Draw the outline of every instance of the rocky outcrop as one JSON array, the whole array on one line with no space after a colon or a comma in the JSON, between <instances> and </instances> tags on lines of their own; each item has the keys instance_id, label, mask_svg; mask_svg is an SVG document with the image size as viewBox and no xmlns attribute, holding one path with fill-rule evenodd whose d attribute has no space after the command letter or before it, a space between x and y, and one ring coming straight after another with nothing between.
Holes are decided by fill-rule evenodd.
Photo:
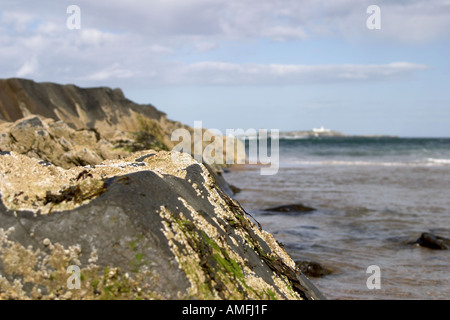
<instances>
[{"instance_id":1,"label":"rocky outcrop","mask_svg":"<svg viewBox=\"0 0 450 320\"><path fill-rule=\"evenodd\" d=\"M32 115L18 120L14 123L8 123L0 124L0 150L13 151L48 162L61 167L68 168L81 165L95 165L106 159L113 159L127 156L131 153L120 148L116 148L111 142L105 139L94 129L81 129L77 130L73 129L63 122Z\"/></svg>"},{"instance_id":2,"label":"rocky outcrop","mask_svg":"<svg viewBox=\"0 0 450 320\"><path fill-rule=\"evenodd\" d=\"M166 114L158 110L154 106L137 104L126 98L121 90L103 87L93 88L80 88L74 85L63 85L52 83L37 83L31 80L21 79L0 79L0 150L14 150L68 168L74 165L97 164L100 160L128 156L133 152L153 148L167 150L172 148L171 133L178 128L193 129L178 122L167 119Z\"/></svg>"},{"instance_id":3,"label":"rocky outcrop","mask_svg":"<svg viewBox=\"0 0 450 320\"><path fill-rule=\"evenodd\" d=\"M419 238L412 244L417 244L423 247L424 247L437 250L450 250L450 239L445 238L443 237L437 236L431 233L426 232L421 234L420 238Z\"/></svg>"},{"instance_id":4,"label":"rocky outcrop","mask_svg":"<svg viewBox=\"0 0 450 320\"><path fill-rule=\"evenodd\" d=\"M149 104L143 105L135 103L126 98L121 90L103 87L93 88L81 88L74 85L63 85L52 83L37 83L31 80L21 79L0 79L0 151L14 151L67 168L76 165L95 165L106 159L116 159L130 156L133 152L150 149L171 150L178 141L172 142L172 133L177 129L185 129L193 138L195 129L181 123L167 119L166 114ZM224 145L243 142L223 136L222 139L213 139L213 144L218 146L219 156L224 155L224 163L228 161L225 154ZM234 154L234 163L245 163L245 155ZM192 145L191 154L199 151ZM221 169L211 164L216 173ZM206 134L207 130L202 128L202 135Z\"/></svg>"},{"instance_id":5,"label":"rocky outcrop","mask_svg":"<svg viewBox=\"0 0 450 320\"><path fill-rule=\"evenodd\" d=\"M186 127L180 123L168 120L165 114L149 104L145 105L139 105L126 98L121 90L104 87L92 88L80 88L74 85L63 85L52 83L38 83L31 80L13 78L15 79L0 80L0 119L10 122L13 122L30 115L39 115L45 118L62 121L73 129L96 129L105 139L113 139L116 134L144 131L150 131L158 139L170 146L171 144L168 134L175 128Z\"/></svg>"},{"instance_id":6,"label":"rocky outcrop","mask_svg":"<svg viewBox=\"0 0 450 320\"><path fill-rule=\"evenodd\" d=\"M116 298L183 299L315 299L323 297L297 269L295 264L272 236L254 225L239 204L224 194L206 167L186 154L153 150L137 153L127 159L103 161L100 165L65 169L13 152L0 152L0 298L9 299L112 299ZM68 266L76 266L81 270L80 289L68 288Z\"/></svg>"}]
</instances>

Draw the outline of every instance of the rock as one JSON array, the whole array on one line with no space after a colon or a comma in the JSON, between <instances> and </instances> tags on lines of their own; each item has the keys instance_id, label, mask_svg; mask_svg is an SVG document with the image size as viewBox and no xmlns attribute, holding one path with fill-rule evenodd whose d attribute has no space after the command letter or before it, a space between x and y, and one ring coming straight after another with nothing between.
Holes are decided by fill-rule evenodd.
<instances>
[{"instance_id":1,"label":"rock","mask_svg":"<svg viewBox=\"0 0 450 320\"><path fill-rule=\"evenodd\" d=\"M221 176L221 166L214 164L208 165L197 162L190 155L165 151L173 146L170 137L173 130L181 128L194 132L189 126L167 119L165 114L150 105L138 105L125 98L120 89L100 88L83 89L73 85L61 85L21 79L0 80L0 215L0 299L324 299L322 295L298 269L293 261L271 234L254 225L242 207L231 198L235 191ZM81 270L81 287L75 291L68 287L68 281L74 267ZM228 145L234 141L225 137L213 140L219 145ZM245 163L241 154L233 156L236 163Z\"/></svg>"},{"instance_id":2,"label":"rock","mask_svg":"<svg viewBox=\"0 0 450 320\"><path fill-rule=\"evenodd\" d=\"M299 260L295 260L295 262L299 268L302 273L309 277L322 277L328 275L332 273L331 269L327 268L316 262L312 261Z\"/></svg>"},{"instance_id":3,"label":"rock","mask_svg":"<svg viewBox=\"0 0 450 320\"><path fill-rule=\"evenodd\" d=\"M206 167L185 154L153 150L137 153L125 159L103 161L99 166L67 168L40 165L39 160L13 152L0 155L0 299L228 299L318 299L323 297L307 278L298 273L295 263L271 235L255 226L238 203L226 196ZM67 268L74 265L80 268L82 276L80 290L70 290L67 286Z\"/></svg>"},{"instance_id":4,"label":"rock","mask_svg":"<svg viewBox=\"0 0 450 320\"><path fill-rule=\"evenodd\" d=\"M208 163L203 163L203 164L207 169L210 174L214 177L214 179L218 185L221 189L227 196L232 197L236 194L228 183L222 176L221 172L221 168L213 164L211 165L206 164Z\"/></svg>"},{"instance_id":5,"label":"rock","mask_svg":"<svg viewBox=\"0 0 450 320\"><path fill-rule=\"evenodd\" d=\"M303 204L293 204L289 205L284 205L265 209L262 211L266 212L265 214L277 213L292 214L296 214L309 213L316 210L316 209L302 205Z\"/></svg>"},{"instance_id":6,"label":"rock","mask_svg":"<svg viewBox=\"0 0 450 320\"><path fill-rule=\"evenodd\" d=\"M122 90L102 87L85 89L72 85L63 85L52 83L38 83L31 80L14 78L0 80L0 118L9 122L13 122L29 115L37 115L55 120L60 120L74 129L85 129L95 128L102 136L109 138L117 130L128 132L138 131L146 126L153 126L156 131L164 132L165 128L171 126L176 123L166 119L166 114L158 110L153 105L139 105L125 98ZM169 142L171 140L160 137L165 140Z\"/></svg>"},{"instance_id":7,"label":"rock","mask_svg":"<svg viewBox=\"0 0 450 320\"><path fill-rule=\"evenodd\" d=\"M233 185L229 184L231 191L235 194L237 194L241 192L242 190L242 189Z\"/></svg>"},{"instance_id":8,"label":"rock","mask_svg":"<svg viewBox=\"0 0 450 320\"><path fill-rule=\"evenodd\" d=\"M150 157L155 155L154 153L150 153L135 159L135 162L142 162L146 159Z\"/></svg>"},{"instance_id":9,"label":"rock","mask_svg":"<svg viewBox=\"0 0 450 320\"><path fill-rule=\"evenodd\" d=\"M445 238L429 233L422 233L421 237L416 240L413 244L418 244L418 245L432 249L443 250L449 250L450 248L450 239Z\"/></svg>"},{"instance_id":10,"label":"rock","mask_svg":"<svg viewBox=\"0 0 450 320\"><path fill-rule=\"evenodd\" d=\"M174 145L170 137L176 129L185 129L193 135L193 128L178 122L167 119L166 114L149 104L137 104L126 98L121 90L102 87L94 88L82 88L72 85L62 85L54 83L38 83L31 80L13 78L15 79L0 79L0 150L14 151L44 160L65 168L80 165L96 165L104 159L114 159L120 157L127 157L134 152L151 149L160 150L170 150ZM216 156L223 159L221 163L245 163L245 152L228 155L224 146L236 144L243 149L243 143L238 139L223 136L223 139L214 139L214 144L222 147Z\"/></svg>"},{"instance_id":11,"label":"rock","mask_svg":"<svg viewBox=\"0 0 450 320\"><path fill-rule=\"evenodd\" d=\"M47 119L40 116L32 115L11 123L7 123L0 125L0 150L6 150L13 151L36 158L49 163L66 168L79 165L93 165L101 163L104 159L113 159L128 156L130 153L123 150L115 149L113 144L102 138L99 133L92 129L75 130L60 121L55 121L51 119Z\"/></svg>"}]
</instances>

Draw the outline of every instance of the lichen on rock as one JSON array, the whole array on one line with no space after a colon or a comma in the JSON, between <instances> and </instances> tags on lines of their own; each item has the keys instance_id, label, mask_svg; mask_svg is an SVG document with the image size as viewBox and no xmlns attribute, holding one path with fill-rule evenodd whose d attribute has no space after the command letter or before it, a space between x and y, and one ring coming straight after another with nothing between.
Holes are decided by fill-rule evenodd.
<instances>
[{"instance_id":1,"label":"lichen on rock","mask_svg":"<svg viewBox=\"0 0 450 320\"><path fill-rule=\"evenodd\" d=\"M252 222L239 204L225 194L217 184L212 173L202 164L197 162L189 155L176 152L147 150L120 160L107 160L96 166L78 167L68 169L42 164L37 160L14 152L3 153L0 157L0 225L3 240L0 250L0 292L18 298L62 298L87 299L96 298L231 299L301 299L310 297L301 290L307 289L299 281L295 264L270 234L262 230ZM73 263L82 267L83 283L90 290L72 292L59 283L59 287L49 287L48 275L57 272L59 278L64 278L64 268ZM105 268L117 272L111 279L102 274ZM134 275L130 278L124 278L124 274ZM144 295L143 287L149 290Z\"/></svg>"},{"instance_id":2,"label":"lichen on rock","mask_svg":"<svg viewBox=\"0 0 450 320\"><path fill-rule=\"evenodd\" d=\"M15 231L13 227L7 230L0 228L0 257L3 267L3 271L0 275L0 300L25 300L34 299L45 300L112 299L161 299L160 295L153 291L147 279L143 281L144 277L156 279L148 270L142 270L137 276L122 272L120 268L106 267L102 269L96 264L96 251L91 251L90 263L80 269L81 287L75 290L68 290L68 275L67 270L70 265L81 265L79 258L82 248L78 245L74 245L67 248L58 243L53 244L48 238L42 241L46 248L45 252L38 249L34 251L31 246L27 248L23 247L20 243L9 240L8 235Z\"/></svg>"}]
</instances>

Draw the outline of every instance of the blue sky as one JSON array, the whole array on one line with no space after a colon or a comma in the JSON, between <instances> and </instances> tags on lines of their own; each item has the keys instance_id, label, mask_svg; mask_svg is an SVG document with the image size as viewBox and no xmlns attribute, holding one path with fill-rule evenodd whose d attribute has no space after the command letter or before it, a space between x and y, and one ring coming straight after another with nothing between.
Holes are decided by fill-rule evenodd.
<instances>
[{"instance_id":1,"label":"blue sky","mask_svg":"<svg viewBox=\"0 0 450 320\"><path fill-rule=\"evenodd\" d=\"M21 77L35 80L74 84L84 87L100 86L121 87L128 98L140 103L151 103L174 119L193 126L194 121L201 120L204 126L221 130L239 128L259 128L287 130L302 130L322 126L350 134L390 134L404 136L450 136L450 62L450 0L372 1L340 0L218 0L84 1L44 1L35 2L2 0L0 7L0 78ZM67 7L74 4L81 8L81 30L70 30L66 27ZM381 30L370 30L366 27L367 7L374 4L381 8Z\"/></svg>"}]
</instances>

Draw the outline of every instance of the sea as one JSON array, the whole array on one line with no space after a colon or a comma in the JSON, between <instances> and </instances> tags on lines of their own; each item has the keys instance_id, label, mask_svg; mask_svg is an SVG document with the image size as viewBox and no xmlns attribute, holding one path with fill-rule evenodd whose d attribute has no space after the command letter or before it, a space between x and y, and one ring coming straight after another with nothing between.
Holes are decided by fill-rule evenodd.
<instances>
[{"instance_id":1,"label":"sea","mask_svg":"<svg viewBox=\"0 0 450 320\"><path fill-rule=\"evenodd\" d=\"M259 166L248 166L230 171L223 176L229 183L242 189L234 198L260 223L263 229L273 234L294 260L316 262L331 270L331 274L309 280L329 299L450 299L450 250L433 250L413 243L426 231L442 237L450 238L450 138L352 137L316 137L279 139L279 169L276 175L262 175ZM264 211L268 208L290 204L302 204L317 210L305 213L280 213Z\"/></svg>"}]
</instances>

